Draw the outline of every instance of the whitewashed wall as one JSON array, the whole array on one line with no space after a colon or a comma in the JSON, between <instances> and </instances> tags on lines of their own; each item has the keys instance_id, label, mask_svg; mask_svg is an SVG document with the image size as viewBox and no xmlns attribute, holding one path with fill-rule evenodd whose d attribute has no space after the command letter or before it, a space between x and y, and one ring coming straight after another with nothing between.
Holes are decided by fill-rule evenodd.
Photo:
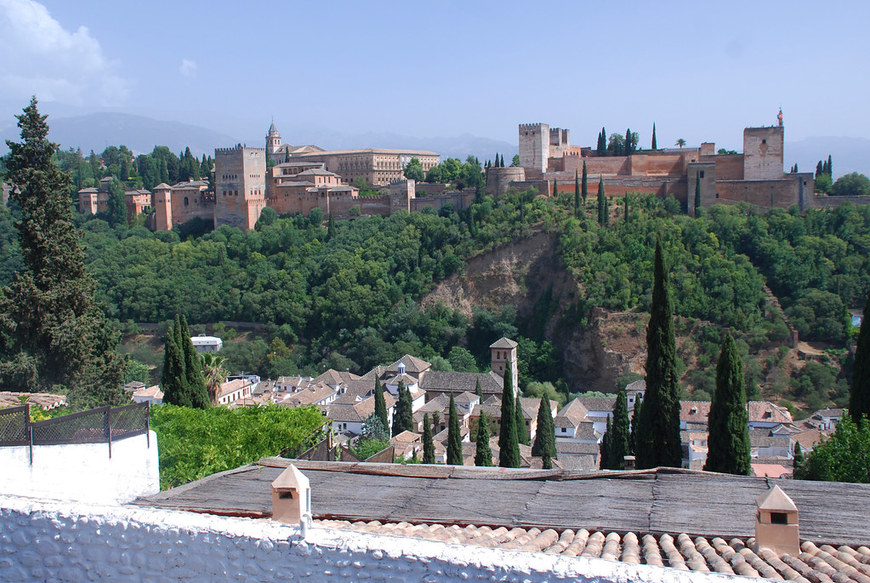
<instances>
[{"instance_id":1,"label":"whitewashed wall","mask_svg":"<svg viewBox=\"0 0 870 583\"><path fill-rule=\"evenodd\" d=\"M529 552L501 550L312 527L303 540L297 528L265 520L222 517L137 507L88 505L0 496L0 582L61 581L75 583L87 581L172 581L201 582L230 580L245 581L347 581L432 582L466 580L479 581L570 581L674 583L744 581L737 577L687 572L594 559L570 558Z\"/></svg>"},{"instance_id":2,"label":"whitewashed wall","mask_svg":"<svg viewBox=\"0 0 870 583\"><path fill-rule=\"evenodd\" d=\"M101 503L118 502L127 502L139 497L159 492L159 472L157 438L153 430L150 434L150 448L144 435L123 439L112 444L112 458L107 443L34 446L32 465L28 446L0 448L0 494Z\"/></svg>"}]
</instances>

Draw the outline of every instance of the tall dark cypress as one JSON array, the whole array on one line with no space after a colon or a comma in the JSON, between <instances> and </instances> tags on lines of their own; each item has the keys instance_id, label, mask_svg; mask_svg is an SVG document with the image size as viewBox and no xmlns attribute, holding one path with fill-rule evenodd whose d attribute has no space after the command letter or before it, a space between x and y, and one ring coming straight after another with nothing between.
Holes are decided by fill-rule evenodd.
<instances>
[{"instance_id":1,"label":"tall dark cypress","mask_svg":"<svg viewBox=\"0 0 870 583\"><path fill-rule=\"evenodd\" d=\"M574 201L574 211L575 217L580 217L580 212L581 196L579 180L579 174L577 170L575 170L575 178Z\"/></svg>"},{"instance_id":2,"label":"tall dark cypress","mask_svg":"<svg viewBox=\"0 0 870 583\"><path fill-rule=\"evenodd\" d=\"M184 359L186 386L192 407L204 409L211 405L211 401L202 371L202 360L193 345L185 315L180 315L179 340L183 353Z\"/></svg>"},{"instance_id":3,"label":"tall dark cypress","mask_svg":"<svg viewBox=\"0 0 870 583\"><path fill-rule=\"evenodd\" d=\"M824 173L824 167L823 163L820 159L817 164L815 174L815 178L817 178L822 174Z\"/></svg>"},{"instance_id":4,"label":"tall dark cypress","mask_svg":"<svg viewBox=\"0 0 870 583\"><path fill-rule=\"evenodd\" d=\"M833 177L832 170L832 158L830 154L829 155L827 161L827 173L831 178Z\"/></svg>"},{"instance_id":5,"label":"tall dark cypress","mask_svg":"<svg viewBox=\"0 0 870 583\"><path fill-rule=\"evenodd\" d=\"M374 400L375 405L374 414L380 419L386 436L390 434L389 419L382 387L379 378L375 377Z\"/></svg>"},{"instance_id":6,"label":"tall dark cypress","mask_svg":"<svg viewBox=\"0 0 870 583\"><path fill-rule=\"evenodd\" d=\"M519 450L515 411L515 398L510 371L504 375L504 383L502 397L499 441L499 466L504 467L516 468L520 466L521 460Z\"/></svg>"},{"instance_id":7,"label":"tall dark cypress","mask_svg":"<svg viewBox=\"0 0 870 583\"><path fill-rule=\"evenodd\" d=\"M174 405L191 407L191 403L186 388L186 377L184 373L184 358L176 340L177 336L174 321L167 332L164 347L164 353L163 368L160 385L164 394L163 402Z\"/></svg>"},{"instance_id":8,"label":"tall dark cypress","mask_svg":"<svg viewBox=\"0 0 870 583\"><path fill-rule=\"evenodd\" d=\"M624 219L625 223L629 223L629 197L627 192L624 197Z\"/></svg>"},{"instance_id":9,"label":"tall dark cypress","mask_svg":"<svg viewBox=\"0 0 870 583\"><path fill-rule=\"evenodd\" d=\"M530 436L528 428L526 424L525 418L522 406L521 398L518 396L515 401L515 413L517 433L518 443L525 445L530 445Z\"/></svg>"},{"instance_id":10,"label":"tall dark cypress","mask_svg":"<svg viewBox=\"0 0 870 583\"><path fill-rule=\"evenodd\" d=\"M435 453L432 428L428 413L425 413L423 421L424 423L422 439L423 445L423 458L422 463L429 464L435 464Z\"/></svg>"},{"instance_id":11,"label":"tall dark cypress","mask_svg":"<svg viewBox=\"0 0 870 583\"><path fill-rule=\"evenodd\" d=\"M549 400L542 394L537 417L537 428L534 443L532 447L532 455L541 457L544 469L548 469L552 468L552 459L556 458L554 421L551 412Z\"/></svg>"},{"instance_id":12,"label":"tall dark cypress","mask_svg":"<svg viewBox=\"0 0 870 583\"><path fill-rule=\"evenodd\" d=\"M603 126L600 134L599 134L597 146L597 152L598 156L605 156L607 152L606 133L605 129Z\"/></svg>"},{"instance_id":13,"label":"tall dark cypress","mask_svg":"<svg viewBox=\"0 0 870 583\"><path fill-rule=\"evenodd\" d=\"M652 132L651 149L655 151L657 148L656 127L656 126L654 121Z\"/></svg>"},{"instance_id":14,"label":"tall dark cypress","mask_svg":"<svg viewBox=\"0 0 870 583\"><path fill-rule=\"evenodd\" d=\"M476 449L474 462L476 466L488 467L493 465L492 454L490 443L490 434L486 415L481 409L480 417L476 434Z\"/></svg>"},{"instance_id":15,"label":"tall dark cypress","mask_svg":"<svg viewBox=\"0 0 870 583\"><path fill-rule=\"evenodd\" d=\"M588 193L588 176L586 162L584 159L582 170L581 193L583 203L585 212L585 206L587 201Z\"/></svg>"},{"instance_id":16,"label":"tall dark cypress","mask_svg":"<svg viewBox=\"0 0 870 583\"><path fill-rule=\"evenodd\" d=\"M459 419L455 403L454 397L451 393L449 403L448 437L447 450L447 458L446 463L450 465L463 465L463 460L461 442L461 433Z\"/></svg>"},{"instance_id":17,"label":"tall dark cypress","mask_svg":"<svg viewBox=\"0 0 870 583\"><path fill-rule=\"evenodd\" d=\"M604 188L603 177L599 176L598 193L597 205L598 213L598 222L600 226L605 226L606 222L606 205L606 197Z\"/></svg>"},{"instance_id":18,"label":"tall dark cypress","mask_svg":"<svg viewBox=\"0 0 870 583\"><path fill-rule=\"evenodd\" d=\"M611 450L610 446L611 428L611 421L610 417L607 417L606 422L606 427L604 435L599 443L599 469L613 469L611 461Z\"/></svg>"},{"instance_id":19,"label":"tall dark cypress","mask_svg":"<svg viewBox=\"0 0 870 583\"><path fill-rule=\"evenodd\" d=\"M403 382L399 380L398 389L398 401L395 410L392 429L392 435L395 436L404 431L409 431L413 428L412 405L412 401L409 390L405 387Z\"/></svg>"},{"instance_id":20,"label":"tall dark cypress","mask_svg":"<svg viewBox=\"0 0 870 583\"><path fill-rule=\"evenodd\" d=\"M637 440L637 463L639 468L650 468L660 466L681 467L682 456L680 434L680 410L673 315L667 271L665 267L661 239L656 242L654 283L651 305L651 311L647 334L646 389L638 425Z\"/></svg>"},{"instance_id":21,"label":"tall dark cypress","mask_svg":"<svg viewBox=\"0 0 870 583\"><path fill-rule=\"evenodd\" d=\"M640 411L642 404L641 398L636 397L634 403L631 421L630 437L629 442L631 455L636 455L637 449L637 424L640 418Z\"/></svg>"},{"instance_id":22,"label":"tall dark cypress","mask_svg":"<svg viewBox=\"0 0 870 583\"><path fill-rule=\"evenodd\" d=\"M741 475L751 474L750 442L746 404L745 383L742 362L735 341L729 332L723 340L717 367L716 384L708 420L708 453L704 470Z\"/></svg>"},{"instance_id":23,"label":"tall dark cypress","mask_svg":"<svg viewBox=\"0 0 870 583\"><path fill-rule=\"evenodd\" d=\"M864 309L862 321L858 336L850 395L849 410L854 421L858 425L862 416L870 417L870 323L867 318L870 314L870 294L868 294Z\"/></svg>"},{"instance_id":24,"label":"tall dark cypress","mask_svg":"<svg viewBox=\"0 0 870 583\"><path fill-rule=\"evenodd\" d=\"M552 193L553 198L556 198L558 195L557 186L557 182L554 178L553 184L553 188Z\"/></svg>"},{"instance_id":25,"label":"tall dark cypress","mask_svg":"<svg viewBox=\"0 0 870 583\"><path fill-rule=\"evenodd\" d=\"M483 400L482 391L479 378L476 379L475 393L479 400L482 405Z\"/></svg>"},{"instance_id":26,"label":"tall dark cypress","mask_svg":"<svg viewBox=\"0 0 870 583\"><path fill-rule=\"evenodd\" d=\"M624 147L624 155L631 155L633 151L633 143L632 136L630 128L627 128L626 133Z\"/></svg>"},{"instance_id":27,"label":"tall dark cypress","mask_svg":"<svg viewBox=\"0 0 870 583\"><path fill-rule=\"evenodd\" d=\"M702 199L701 194L701 188L700 173L696 173L695 192L694 202L695 206L695 216L699 215L699 211L701 207L701 203Z\"/></svg>"},{"instance_id":28,"label":"tall dark cypress","mask_svg":"<svg viewBox=\"0 0 870 583\"><path fill-rule=\"evenodd\" d=\"M624 469L624 457L630 453L630 431L625 388L623 387L618 392L613 411L613 422L609 434L609 456L612 469Z\"/></svg>"}]
</instances>

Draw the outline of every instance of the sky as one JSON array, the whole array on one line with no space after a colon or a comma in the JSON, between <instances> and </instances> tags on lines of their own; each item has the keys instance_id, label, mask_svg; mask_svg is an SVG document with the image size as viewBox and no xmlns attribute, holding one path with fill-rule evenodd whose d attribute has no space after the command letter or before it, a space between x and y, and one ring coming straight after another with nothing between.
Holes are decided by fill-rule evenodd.
<instances>
[{"instance_id":1,"label":"sky","mask_svg":"<svg viewBox=\"0 0 870 583\"><path fill-rule=\"evenodd\" d=\"M602 125L610 132L637 131L647 147L654 122L660 148L683 138L690 146L708 140L740 151L744 126L774 125L778 108L783 107L787 142L815 136L870 137L870 117L864 112L870 81L866 29L870 16L870 2L785 1L531 2L492 1L364 2L222 1L0 0L0 127L14 123L13 115L36 93L43 111L59 117L102 111L115 111L204 126L245 141L262 139L273 118L286 142L293 143L293 130L354 133L387 133L423 137L477 136L517 143L517 123L541 122L571 130L571 143L592 146Z\"/></svg>"}]
</instances>

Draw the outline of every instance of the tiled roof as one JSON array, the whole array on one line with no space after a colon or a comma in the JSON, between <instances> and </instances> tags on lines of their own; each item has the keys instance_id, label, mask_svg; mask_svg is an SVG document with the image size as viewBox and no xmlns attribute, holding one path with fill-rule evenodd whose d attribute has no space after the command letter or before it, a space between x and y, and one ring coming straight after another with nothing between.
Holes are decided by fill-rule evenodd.
<instances>
[{"instance_id":1,"label":"tiled roof","mask_svg":"<svg viewBox=\"0 0 870 583\"><path fill-rule=\"evenodd\" d=\"M646 383L645 379L640 379L630 383L625 387L626 391L645 391L646 387Z\"/></svg>"},{"instance_id":2,"label":"tiled roof","mask_svg":"<svg viewBox=\"0 0 870 583\"><path fill-rule=\"evenodd\" d=\"M425 390L458 393L467 392L476 394L476 385L479 380L483 395L501 394L503 390L503 378L493 371L486 373L451 372L445 371L428 371L423 376L421 382L421 388Z\"/></svg>"},{"instance_id":3,"label":"tiled roof","mask_svg":"<svg viewBox=\"0 0 870 583\"><path fill-rule=\"evenodd\" d=\"M298 406L315 404L327 398L331 395L335 393L335 389L323 383L311 384L305 388L300 389L294 392L289 393L278 403L288 406Z\"/></svg>"},{"instance_id":4,"label":"tiled roof","mask_svg":"<svg viewBox=\"0 0 870 583\"><path fill-rule=\"evenodd\" d=\"M510 349L518 347L518 343L506 337L502 337L490 345L490 348L505 349Z\"/></svg>"},{"instance_id":5,"label":"tiled roof","mask_svg":"<svg viewBox=\"0 0 870 583\"><path fill-rule=\"evenodd\" d=\"M384 372L391 373L397 373L399 363L404 364L406 373L417 374L429 370L432 364L416 357L406 354L400 359L389 366L385 367Z\"/></svg>"},{"instance_id":6,"label":"tiled roof","mask_svg":"<svg viewBox=\"0 0 870 583\"><path fill-rule=\"evenodd\" d=\"M680 420L689 423L707 424L711 403L710 401L680 401L681 408L680 415Z\"/></svg>"},{"instance_id":7,"label":"tiled roof","mask_svg":"<svg viewBox=\"0 0 870 583\"><path fill-rule=\"evenodd\" d=\"M580 397L578 399L589 412L596 411L601 411L612 412L614 405L615 407L616 397Z\"/></svg>"},{"instance_id":8,"label":"tiled roof","mask_svg":"<svg viewBox=\"0 0 870 583\"><path fill-rule=\"evenodd\" d=\"M750 422L790 423L793 421L791 415L787 409L767 401L748 401L748 417Z\"/></svg>"},{"instance_id":9,"label":"tiled roof","mask_svg":"<svg viewBox=\"0 0 870 583\"><path fill-rule=\"evenodd\" d=\"M26 402L32 405L36 405L44 409L52 409L56 407L65 406L68 398L64 395L45 393L28 393L18 392L0 391L0 408L15 407L22 406L21 399L22 397L26 398Z\"/></svg>"},{"instance_id":10,"label":"tiled roof","mask_svg":"<svg viewBox=\"0 0 870 583\"><path fill-rule=\"evenodd\" d=\"M311 381L315 383L324 382L331 385L337 385L343 382L358 380L361 378L357 375L346 371L338 371L333 369L329 369Z\"/></svg>"},{"instance_id":11,"label":"tiled roof","mask_svg":"<svg viewBox=\"0 0 870 583\"><path fill-rule=\"evenodd\" d=\"M359 154L402 154L411 155L438 156L438 154L432 151L416 150L384 149L360 149L338 150L320 150L318 147L319 152L314 152L310 154L297 154L301 157L311 156L314 157Z\"/></svg>"},{"instance_id":12,"label":"tiled roof","mask_svg":"<svg viewBox=\"0 0 870 583\"><path fill-rule=\"evenodd\" d=\"M576 427L580 425L586 417L588 411L579 399L574 399L562 408L555 417L554 422L556 427Z\"/></svg>"},{"instance_id":13,"label":"tiled roof","mask_svg":"<svg viewBox=\"0 0 870 583\"><path fill-rule=\"evenodd\" d=\"M588 455L598 455L600 452L600 447L598 444L581 442L566 440L556 440L556 450L558 455L579 455L583 454Z\"/></svg>"}]
</instances>

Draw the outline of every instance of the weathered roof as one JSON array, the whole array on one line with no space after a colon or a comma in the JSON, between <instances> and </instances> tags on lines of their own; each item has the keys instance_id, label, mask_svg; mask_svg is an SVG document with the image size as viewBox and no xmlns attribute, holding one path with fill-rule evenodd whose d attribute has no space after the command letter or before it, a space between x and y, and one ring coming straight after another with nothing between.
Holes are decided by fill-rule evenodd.
<instances>
[{"instance_id":1,"label":"weathered roof","mask_svg":"<svg viewBox=\"0 0 870 583\"><path fill-rule=\"evenodd\" d=\"M612 397L579 397L578 399L589 412L597 411L608 412L612 411L616 401L616 396Z\"/></svg>"},{"instance_id":2,"label":"weathered roof","mask_svg":"<svg viewBox=\"0 0 870 583\"><path fill-rule=\"evenodd\" d=\"M352 405L338 405L334 403L326 406L327 417L333 421L342 422L362 422L374 413L374 398L373 396L357 402ZM388 409L395 404L395 399L386 391L384 395L385 402Z\"/></svg>"},{"instance_id":3,"label":"weathered roof","mask_svg":"<svg viewBox=\"0 0 870 583\"><path fill-rule=\"evenodd\" d=\"M556 440L556 450L558 455L578 455L582 454L589 455L598 455L600 452L600 445L593 443L588 443L565 440Z\"/></svg>"},{"instance_id":4,"label":"weathered roof","mask_svg":"<svg viewBox=\"0 0 870 583\"><path fill-rule=\"evenodd\" d=\"M431 366L431 363L407 354L400 359L388 366L384 368L384 372L389 373L398 373L400 363L404 364L406 373L417 374L429 370Z\"/></svg>"},{"instance_id":5,"label":"weathered roof","mask_svg":"<svg viewBox=\"0 0 870 583\"><path fill-rule=\"evenodd\" d=\"M451 372L445 371L427 371L421 380L420 388L430 391L449 392L458 393L467 392L476 394L476 385L479 380L482 394L500 394L503 390L503 378L493 371L486 373Z\"/></svg>"},{"instance_id":6,"label":"weathered roof","mask_svg":"<svg viewBox=\"0 0 870 583\"><path fill-rule=\"evenodd\" d=\"M554 420L555 427L578 427L586 417L588 411L581 401L575 398L567 404L559 411Z\"/></svg>"},{"instance_id":7,"label":"weathered roof","mask_svg":"<svg viewBox=\"0 0 870 583\"><path fill-rule=\"evenodd\" d=\"M315 518L421 522L498 527L611 530L620 532L679 533L709 537L749 537L754 535L755 500L768 489L773 480L666 468L648 471L583 473L564 470L537 471L455 466L292 461L310 478ZM254 464L213 476L140 500L140 504L182 509L267 517L272 509L268 485L291 461L270 457ZM779 482L800 509L801 536L820 544L867 544L870 509L865 502L870 493L870 485L788 480ZM838 504L829 503L835 496Z\"/></svg>"},{"instance_id":8,"label":"weathered roof","mask_svg":"<svg viewBox=\"0 0 870 583\"><path fill-rule=\"evenodd\" d=\"M324 383L311 384L294 392L286 393L278 393L285 395L283 399L279 401L279 404L292 407L305 405L316 404L334 394L337 390Z\"/></svg>"},{"instance_id":9,"label":"weathered roof","mask_svg":"<svg viewBox=\"0 0 870 583\"><path fill-rule=\"evenodd\" d=\"M518 347L518 343L506 337L502 337L490 345L490 348L506 349L510 349Z\"/></svg>"},{"instance_id":10,"label":"weathered roof","mask_svg":"<svg viewBox=\"0 0 870 583\"><path fill-rule=\"evenodd\" d=\"M758 509L782 512L796 512L798 509L793 501L778 485L774 485L771 489L759 496L756 501Z\"/></svg>"},{"instance_id":11,"label":"weathered roof","mask_svg":"<svg viewBox=\"0 0 870 583\"><path fill-rule=\"evenodd\" d=\"M628 384L625 388L627 392L636 391L645 391L646 387L646 383L645 379L639 379Z\"/></svg>"},{"instance_id":12,"label":"weathered roof","mask_svg":"<svg viewBox=\"0 0 870 583\"><path fill-rule=\"evenodd\" d=\"M689 423L697 423L707 425L711 403L710 401L680 401L681 409L680 416L680 420Z\"/></svg>"},{"instance_id":13,"label":"weathered roof","mask_svg":"<svg viewBox=\"0 0 870 583\"><path fill-rule=\"evenodd\" d=\"M22 398L26 399L26 403L39 406L44 409L50 409L67 405L67 398L65 395L46 393L32 393L20 392L0 391L0 409L10 407L17 407L22 406Z\"/></svg>"},{"instance_id":14,"label":"weathered roof","mask_svg":"<svg viewBox=\"0 0 870 583\"><path fill-rule=\"evenodd\" d=\"M344 382L359 380L359 376L346 371L338 371L333 369L329 369L311 381L317 383L322 382L335 386Z\"/></svg>"},{"instance_id":15,"label":"weathered roof","mask_svg":"<svg viewBox=\"0 0 870 583\"><path fill-rule=\"evenodd\" d=\"M748 401L748 418L750 422L790 423L793 421L791 414L785 407L782 407L768 401Z\"/></svg>"}]
</instances>

